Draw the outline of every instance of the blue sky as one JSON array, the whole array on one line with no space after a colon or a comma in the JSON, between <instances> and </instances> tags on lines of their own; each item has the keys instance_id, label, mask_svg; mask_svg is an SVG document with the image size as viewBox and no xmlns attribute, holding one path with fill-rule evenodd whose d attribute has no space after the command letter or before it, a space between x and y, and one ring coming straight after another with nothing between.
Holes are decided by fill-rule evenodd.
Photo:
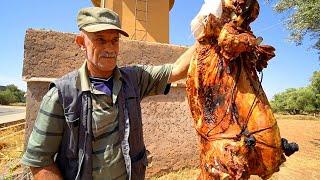
<instances>
[{"instance_id":1,"label":"blue sky","mask_svg":"<svg viewBox=\"0 0 320 180\"><path fill-rule=\"evenodd\" d=\"M68 32L78 32L75 21L78 10L82 7L91 6L91 0L46 1L48 2L37 0L29 0L27 1L3 1L0 19L1 26L0 31L0 37L1 41L0 46L0 85L15 84L21 89L26 90L26 83L22 81L22 75L24 39L25 33L28 28L41 29L50 29L55 31ZM258 36L262 36L264 39L263 43L271 45L276 48L276 57L271 60L267 69L264 70L263 87L268 97L271 98L274 94L282 91L288 88L295 88L309 85L309 80L313 72L320 69L320 62L316 51L310 48L312 41L306 39L303 46L296 46L287 39L289 33L282 24L283 20L283 15L279 15L272 11L272 5L264 3L266 1L259 1L261 9L258 19L252 24L253 32ZM203 0L176 0L173 8L170 13L170 43L178 45L191 45L194 41L190 31L190 23L201 7Z\"/></svg>"}]
</instances>

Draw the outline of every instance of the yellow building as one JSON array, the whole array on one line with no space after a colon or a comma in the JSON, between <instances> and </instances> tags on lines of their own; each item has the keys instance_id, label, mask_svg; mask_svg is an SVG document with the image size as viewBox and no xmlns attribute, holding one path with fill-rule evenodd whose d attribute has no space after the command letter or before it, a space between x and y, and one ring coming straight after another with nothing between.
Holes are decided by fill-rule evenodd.
<instances>
[{"instance_id":1,"label":"yellow building","mask_svg":"<svg viewBox=\"0 0 320 180\"><path fill-rule=\"evenodd\" d=\"M124 30L129 33L129 39L144 41L158 42L163 43L169 43L169 12L174 4L174 0L92 0L93 4L97 6L105 7L113 10L118 13L122 24L121 25Z\"/></svg>"}]
</instances>

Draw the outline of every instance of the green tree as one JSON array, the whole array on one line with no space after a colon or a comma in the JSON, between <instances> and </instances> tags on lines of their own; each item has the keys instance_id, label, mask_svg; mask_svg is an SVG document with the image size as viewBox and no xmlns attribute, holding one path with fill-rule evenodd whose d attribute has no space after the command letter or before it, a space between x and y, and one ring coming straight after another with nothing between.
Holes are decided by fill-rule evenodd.
<instances>
[{"instance_id":1,"label":"green tree","mask_svg":"<svg viewBox=\"0 0 320 180\"><path fill-rule=\"evenodd\" d=\"M309 87L306 87L302 88L292 88L285 90L286 91L275 95L273 100L271 102L271 106L275 112L284 112L292 114L310 113L314 113L319 111L318 107L316 103L316 96L313 90Z\"/></svg>"},{"instance_id":2,"label":"green tree","mask_svg":"<svg viewBox=\"0 0 320 180\"><path fill-rule=\"evenodd\" d=\"M2 90L0 90L0 104L7 105L11 103L21 102L25 102L25 98L24 96L25 92L21 91L18 87L12 84L7 86Z\"/></svg>"},{"instance_id":3,"label":"green tree","mask_svg":"<svg viewBox=\"0 0 320 180\"><path fill-rule=\"evenodd\" d=\"M0 104L5 105L9 105L11 103L17 102L18 100L16 96L15 97L14 93L7 89L3 91L0 91Z\"/></svg>"},{"instance_id":4,"label":"green tree","mask_svg":"<svg viewBox=\"0 0 320 180\"><path fill-rule=\"evenodd\" d=\"M301 45L303 40L305 36L309 36L311 39L316 41L313 47L319 51L320 49L320 0L278 0L274 7L274 10L279 13L287 13L286 26L290 31L290 39L297 43L297 45Z\"/></svg>"},{"instance_id":5,"label":"green tree","mask_svg":"<svg viewBox=\"0 0 320 180\"><path fill-rule=\"evenodd\" d=\"M285 97L285 111L286 111L291 114L300 114L301 112L301 110L297 101L297 100L299 96L299 89L290 89L286 91L284 95Z\"/></svg>"},{"instance_id":6,"label":"green tree","mask_svg":"<svg viewBox=\"0 0 320 180\"><path fill-rule=\"evenodd\" d=\"M273 99L270 103L272 108L275 112L284 112L292 114L305 113L319 113L320 111L320 71L315 71L310 79L310 85L306 87L300 88L293 88L287 89L283 92L276 94Z\"/></svg>"},{"instance_id":7,"label":"green tree","mask_svg":"<svg viewBox=\"0 0 320 180\"><path fill-rule=\"evenodd\" d=\"M298 109L303 112L308 113L315 113L317 110L317 106L315 102L316 102L316 95L314 91L308 86L308 87L303 88L299 88L297 91L297 97L296 101Z\"/></svg>"},{"instance_id":8,"label":"green tree","mask_svg":"<svg viewBox=\"0 0 320 180\"><path fill-rule=\"evenodd\" d=\"M311 82L310 88L314 91L315 95L315 100L314 104L315 104L317 111L318 112L320 112L320 71L315 71L312 76L310 80Z\"/></svg>"},{"instance_id":9,"label":"green tree","mask_svg":"<svg viewBox=\"0 0 320 180\"><path fill-rule=\"evenodd\" d=\"M20 90L19 88L18 90L18 87L12 84L10 85L8 85L7 88L8 89L12 92L13 92L14 96L17 98L17 102L25 102L25 98L24 96L25 92Z\"/></svg>"},{"instance_id":10,"label":"green tree","mask_svg":"<svg viewBox=\"0 0 320 180\"><path fill-rule=\"evenodd\" d=\"M297 101L297 89L293 88L288 88L290 89L287 89L283 92L276 94L271 102L271 106L275 112L286 112L291 114L295 114L299 113Z\"/></svg>"},{"instance_id":11,"label":"green tree","mask_svg":"<svg viewBox=\"0 0 320 180\"><path fill-rule=\"evenodd\" d=\"M313 72L313 74L310 80L311 84L311 88L313 89L316 94L320 94L320 71L317 71Z\"/></svg>"}]
</instances>

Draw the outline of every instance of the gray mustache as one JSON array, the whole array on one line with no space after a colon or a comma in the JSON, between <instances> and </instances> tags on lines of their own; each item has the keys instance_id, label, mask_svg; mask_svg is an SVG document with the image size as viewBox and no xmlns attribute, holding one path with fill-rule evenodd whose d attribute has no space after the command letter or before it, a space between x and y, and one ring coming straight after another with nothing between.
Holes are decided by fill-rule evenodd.
<instances>
[{"instance_id":1,"label":"gray mustache","mask_svg":"<svg viewBox=\"0 0 320 180\"><path fill-rule=\"evenodd\" d=\"M106 58L116 58L117 56L118 55L114 52L102 52L99 57Z\"/></svg>"}]
</instances>

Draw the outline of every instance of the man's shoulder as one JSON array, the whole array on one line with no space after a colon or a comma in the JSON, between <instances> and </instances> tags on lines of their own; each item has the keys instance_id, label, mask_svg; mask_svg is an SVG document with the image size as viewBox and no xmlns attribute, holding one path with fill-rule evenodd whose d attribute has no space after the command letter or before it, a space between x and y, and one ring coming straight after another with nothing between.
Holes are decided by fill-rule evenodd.
<instances>
[{"instance_id":1,"label":"man's shoulder","mask_svg":"<svg viewBox=\"0 0 320 180\"><path fill-rule=\"evenodd\" d=\"M131 65L133 66L129 66L119 67L119 71L121 72L121 75L129 75L136 74L139 70L138 65Z\"/></svg>"},{"instance_id":2,"label":"man's shoulder","mask_svg":"<svg viewBox=\"0 0 320 180\"><path fill-rule=\"evenodd\" d=\"M128 66L120 67L119 69L120 71L126 73L139 73L146 70L147 69L151 67L155 67L152 65L146 65L140 64L137 64Z\"/></svg>"},{"instance_id":3,"label":"man's shoulder","mask_svg":"<svg viewBox=\"0 0 320 180\"><path fill-rule=\"evenodd\" d=\"M55 88L60 89L66 86L70 86L71 85L75 86L75 84L79 75L79 70L75 70L73 71L68 73L57 79L51 83L50 84L49 88L52 89L53 87L57 87Z\"/></svg>"},{"instance_id":4,"label":"man's shoulder","mask_svg":"<svg viewBox=\"0 0 320 180\"><path fill-rule=\"evenodd\" d=\"M119 67L119 70L123 71L126 70L135 70L137 67L138 66L140 65L129 65L131 66L127 66Z\"/></svg>"},{"instance_id":5,"label":"man's shoulder","mask_svg":"<svg viewBox=\"0 0 320 180\"><path fill-rule=\"evenodd\" d=\"M75 70L71 72L70 72L55 80L55 82L65 81L69 81L73 79L78 77L79 73L79 70Z\"/></svg>"},{"instance_id":6,"label":"man's shoulder","mask_svg":"<svg viewBox=\"0 0 320 180\"><path fill-rule=\"evenodd\" d=\"M48 104L48 102L55 103L59 101L59 97L58 90L56 87L52 87L52 89L51 87L45 95L44 95L42 100L47 102Z\"/></svg>"}]
</instances>

